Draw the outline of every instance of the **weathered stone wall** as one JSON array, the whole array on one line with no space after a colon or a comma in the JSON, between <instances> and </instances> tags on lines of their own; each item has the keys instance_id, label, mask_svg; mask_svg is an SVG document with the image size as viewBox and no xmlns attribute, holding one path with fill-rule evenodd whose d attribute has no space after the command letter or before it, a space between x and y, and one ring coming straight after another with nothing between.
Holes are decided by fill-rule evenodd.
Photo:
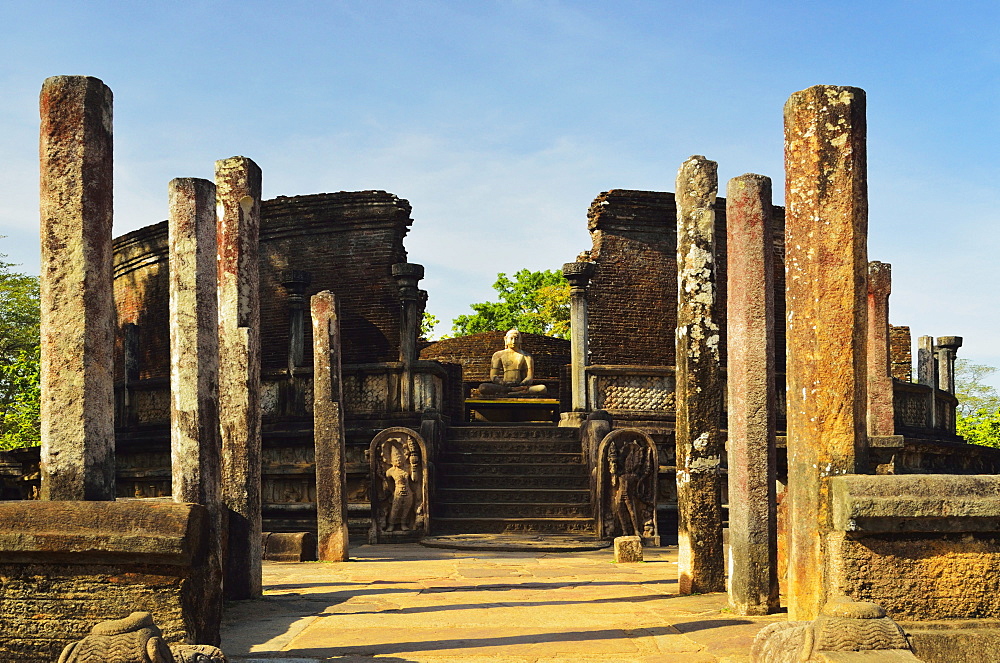
<instances>
[{"instance_id":1,"label":"weathered stone wall","mask_svg":"<svg viewBox=\"0 0 1000 663\"><path fill-rule=\"evenodd\" d=\"M495 352L504 348L505 330L488 332L438 341L423 348L420 352L420 359L425 360L433 360L461 365L463 369L463 380L467 382L484 382L489 380L491 358ZM536 380L559 380L562 367L570 363L570 341L537 334L521 333L523 349L533 356L534 362L534 376Z\"/></svg>"},{"instance_id":2,"label":"weathered stone wall","mask_svg":"<svg viewBox=\"0 0 1000 663\"><path fill-rule=\"evenodd\" d=\"M910 382L912 378L912 346L910 330L910 326L898 326L890 325L889 331L890 337L890 365L892 378L906 382Z\"/></svg>"},{"instance_id":3,"label":"weathered stone wall","mask_svg":"<svg viewBox=\"0 0 1000 663\"><path fill-rule=\"evenodd\" d=\"M283 270L305 270L312 276L305 297L329 288L342 300L344 364L399 360L399 292L391 276L391 264L407 260L402 241L411 223L409 203L382 191L365 191L278 198L261 203L261 323L262 371L287 368L289 318L286 292L281 282ZM116 384L124 380L124 348L121 329L126 322L138 325L138 366L140 379L169 377L167 249L166 221L121 236L114 241L115 297L119 330L116 349ZM140 416L140 423L166 422L169 402L157 405L154 397L147 397L147 413ZM311 366L311 330L306 330L304 365Z\"/></svg>"},{"instance_id":4,"label":"weathered stone wall","mask_svg":"<svg viewBox=\"0 0 1000 663\"><path fill-rule=\"evenodd\" d=\"M840 568L834 581L854 599L879 603L893 619L921 621L945 619L1000 618L1000 574L995 573L1000 564L1000 535L985 533L934 534L900 534L849 535L838 541L831 552Z\"/></svg>"},{"instance_id":5,"label":"weathered stone wall","mask_svg":"<svg viewBox=\"0 0 1000 663\"><path fill-rule=\"evenodd\" d=\"M210 614L206 612L206 580L203 576L207 514L202 506L159 501L61 502L0 502L0 521L5 524L0 536L0 598L4 619L0 636L0 661L55 661L64 646L85 636L96 622L125 617L134 610L150 611L168 641L178 643L187 640L205 642L212 627Z\"/></svg>"},{"instance_id":6,"label":"weathered stone wall","mask_svg":"<svg viewBox=\"0 0 1000 663\"><path fill-rule=\"evenodd\" d=\"M677 304L676 231L676 208L673 193L615 189L601 194L593 202L588 213L588 225L593 243L590 258L598 264L588 290L590 363L602 365L642 365L673 366L675 362L674 342ZM726 226L725 199L717 198L715 206L716 217L717 293L720 315L724 316L726 309ZM784 208L774 206L775 292L782 295L775 298L775 320L784 318ZM784 325L777 325L776 334L777 371L783 372L784 346ZM724 366L726 359L726 330L722 330L721 355Z\"/></svg>"}]
</instances>

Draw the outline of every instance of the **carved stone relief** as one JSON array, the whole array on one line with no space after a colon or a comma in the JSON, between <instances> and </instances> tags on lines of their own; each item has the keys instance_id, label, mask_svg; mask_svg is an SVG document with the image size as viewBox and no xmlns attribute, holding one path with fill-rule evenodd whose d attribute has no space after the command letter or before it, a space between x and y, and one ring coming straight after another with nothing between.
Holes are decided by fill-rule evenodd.
<instances>
[{"instance_id":1,"label":"carved stone relief","mask_svg":"<svg viewBox=\"0 0 1000 663\"><path fill-rule=\"evenodd\" d=\"M79 641L66 646L60 656L58 663L106 663L110 661L125 663L226 663L226 658L219 648L207 645L179 645L168 646L162 637L162 633L148 612L133 612L126 618L98 623L91 630L91 634Z\"/></svg>"},{"instance_id":2,"label":"carved stone relief","mask_svg":"<svg viewBox=\"0 0 1000 663\"><path fill-rule=\"evenodd\" d=\"M598 483L598 522L601 535L605 540L621 536L641 536L645 545L659 545L656 515L658 461L655 443L651 437L641 430L628 428L611 431L600 444L597 459Z\"/></svg>"},{"instance_id":3,"label":"carved stone relief","mask_svg":"<svg viewBox=\"0 0 1000 663\"><path fill-rule=\"evenodd\" d=\"M596 389L597 409L614 410L674 410L674 391L667 376L615 375L596 376Z\"/></svg>"},{"instance_id":4,"label":"carved stone relief","mask_svg":"<svg viewBox=\"0 0 1000 663\"><path fill-rule=\"evenodd\" d=\"M369 450L372 484L371 488L372 524L369 536L370 543L386 543L418 540L427 534L429 515L427 451L425 442L416 431L400 427L384 429L373 440Z\"/></svg>"}]
</instances>

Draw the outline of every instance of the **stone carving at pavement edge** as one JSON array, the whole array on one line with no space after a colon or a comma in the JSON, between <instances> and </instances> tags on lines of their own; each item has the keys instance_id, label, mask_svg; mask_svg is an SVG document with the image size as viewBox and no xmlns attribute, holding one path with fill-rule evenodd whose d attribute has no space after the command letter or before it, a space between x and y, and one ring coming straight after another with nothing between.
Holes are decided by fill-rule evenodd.
<instances>
[{"instance_id":1,"label":"stone carving at pavement edge","mask_svg":"<svg viewBox=\"0 0 1000 663\"><path fill-rule=\"evenodd\" d=\"M156 626L149 612L133 612L127 618L102 622L92 627L90 635L77 642L67 645L60 656L58 663L182 663L225 663L227 659L219 648L208 645L175 645L171 647L163 640L161 630Z\"/></svg>"},{"instance_id":2,"label":"stone carving at pavement edge","mask_svg":"<svg viewBox=\"0 0 1000 663\"><path fill-rule=\"evenodd\" d=\"M369 451L373 481L372 486L373 523L370 539L375 543L389 540L404 540L398 535L410 535L419 538L426 528L427 514L426 452L424 443L414 431L404 428L391 428L383 431L374 438Z\"/></svg>"},{"instance_id":3,"label":"stone carving at pavement edge","mask_svg":"<svg viewBox=\"0 0 1000 663\"><path fill-rule=\"evenodd\" d=\"M655 445L650 437L638 429L619 429L607 435L602 442L598 453L600 478L601 532L603 537L609 539L621 536L641 536L646 544L656 545L657 529L655 514L658 461Z\"/></svg>"}]
</instances>

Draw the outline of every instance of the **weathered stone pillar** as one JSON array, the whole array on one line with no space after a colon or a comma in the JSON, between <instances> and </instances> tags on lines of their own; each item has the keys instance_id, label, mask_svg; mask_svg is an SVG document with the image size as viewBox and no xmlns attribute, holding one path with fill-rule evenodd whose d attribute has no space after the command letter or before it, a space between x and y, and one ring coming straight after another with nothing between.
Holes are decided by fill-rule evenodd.
<instances>
[{"instance_id":1,"label":"weathered stone pillar","mask_svg":"<svg viewBox=\"0 0 1000 663\"><path fill-rule=\"evenodd\" d=\"M574 412L584 412L587 408L586 381L586 367L588 363L588 316L586 292L589 281L594 272L595 262L577 262L565 263L561 271L570 284L571 366L571 407Z\"/></svg>"},{"instance_id":2,"label":"weathered stone pillar","mask_svg":"<svg viewBox=\"0 0 1000 663\"><path fill-rule=\"evenodd\" d=\"M41 498L49 500L114 500L115 494L113 353L115 317L112 290L112 259L111 242L113 207L112 91L95 77L59 76L46 79L40 93L41 339Z\"/></svg>"},{"instance_id":3,"label":"weathered stone pillar","mask_svg":"<svg viewBox=\"0 0 1000 663\"><path fill-rule=\"evenodd\" d=\"M868 324L867 349L867 374L868 382L867 405L867 420L868 434L872 436L887 436L895 434L892 379L890 371L890 354L888 301L891 290L891 264L873 261L868 264L867 308Z\"/></svg>"},{"instance_id":4,"label":"weathered stone pillar","mask_svg":"<svg viewBox=\"0 0 1000 663\"><path fill-rule=\"evenodd\" d=\"M726 202L728 299L727 308L728 370L728 454L730 573L728 585L730 605L737 615L762 615L779 609L777 563L776 464L775 437L776 422L775 397L774 270L771 179L763 176L746 174L728 181Z\"/></svg>"},{"instance_id":5,"label":"weathered stone pillar","mask_svg":"<svg viewBox=\"0 0 1000 663\"><path fill-rule=\"evenodd\" d=\"M345 561L349 559L348 540L345 445L342 398L340 324L336 297L331 291L323 291L311 297L313 336L313 412L317 497L318 557L320 561Z\"/></svg>"},{"instance_id":6,"label":"weathered stone pillar","mask_svg":"<svg viewBox=\"0 0 1000 663\"><path fill-rule=\"evenodd\" d=\"M300 270L284 270L281 274L281 282L287 293L288 319L289 324L287 364L287 379L280 385L279 400L282 413L287 416L306 416L305 391L299 369L303 366L306 330L306 311L307 307L305 292L311 281L311 273Z\"/></svg>"},{"instance_id":7,"label":"weathered stone pillar","mask_svg":"<svg viewBox=\"0 0 1000 663\"><path fill-rule=\"evenodd\" d=\"M720 466L724 444L721 436L723 384L721 379L719 346L720 334L716 297L715 237L714 232L717 185L717 163L694 155L682 164L676 179L678 295L676 340L676 472L678 508L678 540L679 593L725 591L725 569L723 552Z\"/></svg>"},{"instance_id":8,"label":"weathered stone pillar","mask_svg":"<svg viewBox=\"0 0 1000 663\"><path fill-rule=\"evenodd\" d=\"M216 162L218 225L219 348L220 352L219 388L220 424L223 450L222 485L223 501L228 509L229 531L225 571L225 592L228 599L246 599L261 596L261 484L259 294L258 246L261 186L261 171L253 161L245 157L233 157Z\"/></svg>"},{"instance_id":9,"label":"weathered stone pillar","mask_svg":"<svg viewBox=\"0 0 1000 663\"><path fill-rule=\"evenodd\" d=\"M399 357L404 366L400 394L399 410L408 411L413 410L413 390L412 365L417 359L416 343L420 328L422 304L419 290L416 284L424 277L424 269L422 265L410 263L397 263L392 266L392 276L396 280L400 293L400 348Z\"/></svg>"},{"instance_id":10,"label":"weathered stone pillar","mask_svg":"<svg viewBox=\"0 0 1000 663\"><path fill-rule=\"evenodd\" d=\"M786 219L786 260L787 426L789 517L788 603L790 620L816 619L827 598L826 550L832 531L828 477L856 472L866 452L867 320L867 208L865 92L859 88L815 86L791 95L785 107Z\"/></svg>"},{"instance_id":11,"label":"weathered stone pillar","mask_svg":"<svg viewBox=\"0 0 1000 663\"><path fill-rule=\"evenodd\" d=\"M920 336L918 340L917 373L919 383L931 387L927 400L927 410L925 425L930 428L935 428L937 423L936 400L936 390L938 386L938 366L933 336Z\"/></svg>"},{"instance_id":12,"label":"weathered stone pillar","mask_svg":"<svg viewBox=\"0 0 1000 663\"><path fill-rule=\"evenodd\" d=\"M954 336L946 336L942 337L938 337L936 345L938 364L938 388L951 394L955 394L955 373L954 368L958 349L962 346L963 341L962 337Z\"/></svg>"},{"instance_id":13,"label":"weathered stone pillar","mask_svg":"<svg viewBox=\"0 0 1000 663\"><path fill-rule=\"evenodd\" d=\"M207 554L204 580L197 589L206 619L203 626L205 642L218 645L222 610L224 523L220 499L221 467L221 445L218 410L218 307L215 185L207 179L173 179L169 184L169 294L172 498L175 502L200 504L206 507L211 522L206 539Z\"/></svg>"}]
</instances>

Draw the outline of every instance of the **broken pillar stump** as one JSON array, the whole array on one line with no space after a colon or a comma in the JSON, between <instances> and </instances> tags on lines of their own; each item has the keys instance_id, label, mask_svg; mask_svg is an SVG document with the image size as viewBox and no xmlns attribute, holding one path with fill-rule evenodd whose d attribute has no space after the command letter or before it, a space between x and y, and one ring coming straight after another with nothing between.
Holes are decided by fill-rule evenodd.
<instances>
[{"instance_id":1,"label":"broken pillar stump","mask_svg":"<svg viewBox=\"0 0 1000 663\"><path fill-rule=\"evenodd\" d=\"M622 536L614 538L614 547L615 563L635 563L643 561L643 553L642 538L639 536Z\"/></svg>"}]
</instances>

